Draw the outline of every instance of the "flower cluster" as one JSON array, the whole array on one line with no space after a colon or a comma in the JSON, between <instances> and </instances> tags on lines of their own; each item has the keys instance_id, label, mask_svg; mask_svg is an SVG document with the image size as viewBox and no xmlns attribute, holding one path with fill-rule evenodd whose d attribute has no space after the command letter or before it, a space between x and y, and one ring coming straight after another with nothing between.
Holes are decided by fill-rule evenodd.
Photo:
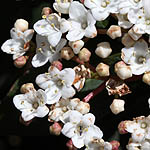
<instances>
[{"instance_id":1,"label":"flower cluster","mask_svg":"<svg viewBox=\"0 0 150 150\"><path fill-rule=\"evenodd\" d=\"M50 65L46 73L38 72L35 80L31 83L26 83L21 86L20 91L23 94L14 95L13 100L15 107L21 111L20 122L28 126L34 118L38 117L42 118L48 115L48 121L52 124L49 129L52 134L58 135L61 133L70 139L66 145L72 150L75 149L85 147L85 150L118 150L120 144L117 140L108 142L103 140L103 133L99 127L95 123L95 117L90 111L90 105L88 101L101 92L105 87L110 95L115 95L109 108L112 113L116 115L124 111L125 101L119 98L132 92L125 82L134 80L135 78L140 79L145 83L150 85L150 50L149 46L150 22L150 0L83 0L79 1L67 0L56 0L53 4L54 11L48 7L44 7L42 11L42 18L34 23L33 29L29 29L29 23L23 19L17 19L13 27L10 32L11 39L7 40L1 47L2 51L13 55L14 65L19 68L26 66L23 76L34 72L30 72L31 65L35 68L41 67L49 63ZM147 117L143 116L135 118L133 121L124 121L120 123L118 127L121 134L127 133L131 133L131 137L127 146L128 150L150 150L150 116ZM123 45L116 54L110 42L101 40L97 42L94 52L87 47L86 43L99 35L107 35L111 40L118 41ZM109 16L118 21L117 25L109 22L110 26L109 28L98 26L109 20ZM80 99L80 92L94 90L81 100ZM90 59L92 56L100 62L93 65ZM32 43L33 32L36 32L35 40L36 44ZM76 65L67 67L71 62L79 63ZM35 89L33 83L37 85Z\"/></svg>"}]
</instances>

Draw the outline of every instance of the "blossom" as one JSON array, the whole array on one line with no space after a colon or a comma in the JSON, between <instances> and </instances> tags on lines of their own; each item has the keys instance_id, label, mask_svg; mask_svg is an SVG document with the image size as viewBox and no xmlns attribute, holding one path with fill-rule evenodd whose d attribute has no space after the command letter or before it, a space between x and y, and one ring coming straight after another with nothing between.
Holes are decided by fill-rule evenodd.
<instances>
[{"instance_id":1,"label":"blossom","mask_svg":"<svg viewBox=\"0 0 150 150\"><path fill-rule=\"evenodd\" d=\"M69 138L71 138L72 141L75 147L80 148L84 146L86 142L87 144L88 142L90 137L96 137L101 138L103 135L102 131L95 125L94 124L95 120L95 116L94 115L90 113L83 115L77 111L73 110L75 111L71 111L68 115L68 121L64 122L65 123L62 129L62 133Z\"/></svg>"},{"instance_id":2,"label":"blossom","mask_svg":"<svg viewBox=\"0 0 150 150\"><path fill-rule=\"evenodd\" d=\"M47 100L47 97L44 91L40 89L37 91L33 91L33 90L28 92L24 94L21 94L17 95L13 98L13 102L16 108L20 110L22 113L21 115L24 121L28 121L34 118L35 117L41 117L39 118L46 116L48 114L49 110L47 106L45 105Z\"/></svg>"},{"instance_id":3,"label":"blossom","mask_svg":"<svg viewBox=\"0 0 150 150\"><path fill-rule=\"evenodd\" d=\"M121 57L126 64L130 64L129 65L131 69L133 74L135 75L139 75L150 70L150 55L148 45L145 41L141 39L142 40L137 41L134 45L133 47L126 47L122 49L122 55Z\"/></svg>"},{"instance_id":4,"label":"blossom","mask_svg":"<svg viewBox=\"0 0 150 150\"><path fill-rule=\"evenodd\" d=\"M60 71L56 67L52 66L49 69L48 73L38 75L36 79L36 82L39 87L45 90L48 97L47 104L53 104L57 102L58 102L61 97L65 99L73 97L75 95L75 91L73 87L72 86L73 83L75 78L75 71L71 68L66 68Z\"/></svg>"},{"instance_id":5,"label":"blossom","mask_svg":"<svg viewBox=\"0 0 150 150\"><path fill-rule=\"evenodd\" d=\"M37 48L36 53L32 60L32 64L34 67L38 67L42 66L48 62L48 61L52 62L59 59L60 57L60 50L66 45L67 41L68 40L62 39L61 39L57 45L55 46L57 47L52 47L49 43L46 37L44 36L42 36L38 34L37 33L36 38Z\"/></svg>"},{"instance_id":6,"label":"blossom","mask_svg":"<svg viewBox=\"0 0 150 150\"><path fill-rule=\"evenodd\" d=\"M55 13L53 13L47 16L45 16L45 19L40 20L35 23L34 26L35 31L39 34L43 36L46 36L48 39L48 41L52 47L54 47L58 44L61 39L63 33L67 32L70 27L70 26L69 22Z\"/></svg>"},{"instance_id":7,"label":"blossom","mask_svg":"<svg viewBox=\"0 0 150 150\"><path fill-rule=\"evenodd\" d=\"M109 15L111 13L118 13L118 3L121 1L117 0L85 0L84 3L85 6L87 7L91 10L92 14L97 21L101 21L106 19Z\"/></svg>"},{"instance_id":8,"label":"blossom","mask_svg":"<svg viewBox=\"0 0 150 150\"><path fill-rule=\"evenodd\" d=\"M69 9L70 5L73 0L55 0L54 5L53 3L53 7L57 12L65 14L69 14Z\"/></svg>"},{"instance_id":9,"label":"blossom","mask_svg":"<svg viewBox=\"0 0 150 150\"><path fill-rule=\"evenodd\" d=\"M97 31L95 25L96 21L93 17L91 13L84 7L84 5L76 1L75 1L71 3L69 11L69 18L70 16L69 20L71 23L71 28L69 30L67 36L66 34L66 38L70 41L76 41L81 39L85 36L89 38L92 38L96 36L97 35Z\"/></svg>"},{"instance_id":10,"label":"blossom","mask_svg":"<svg viewBox=\"0 0 150 150\"><path fill-rule=\"evenodd\" d=\"M10 33L11 39L9 39L3 43L3 45L1 47L2 51L9 54L13 54L13 60L14 60L25 54L26 52L29 48L29 43L33 36L34 30L32 29L27 29L27 30L23 32L19 30L15 29L17 28L12 28L10 31Z\"/></svg>"}]
</instances>

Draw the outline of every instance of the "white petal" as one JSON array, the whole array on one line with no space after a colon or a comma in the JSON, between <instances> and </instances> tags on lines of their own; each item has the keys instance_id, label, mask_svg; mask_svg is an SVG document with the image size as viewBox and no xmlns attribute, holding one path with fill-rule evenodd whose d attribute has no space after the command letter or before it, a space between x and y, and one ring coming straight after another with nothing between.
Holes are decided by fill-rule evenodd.
<instances>
[{"instance_id":1,"label":"white petal","mask_svg":"<svg viewBox=\"0 0 150 150\"><path fill-rule=\"evenodd\" d=\"M97 35L97 31L95 25L90 25L86 28L85 32L85 36L89 38L93 38Z\"/></svg>"},{"instance_id":2,"label":"white petal","mask_svg":"<svg viewBox=\"0 0 150 150\"><path fill-rule=\"evenodd\" d=\"M72 139L73 145L78 148L82 148L84 145L84 136L80 136L76 134L72 137Z\"/></svg>"},{"instance_id":3,"label":"white petal","mask_svg":"<svg viewBox=\"0 0 150 150\"><path fill-rule=\"evenodd\" d=\"M71 22L67 20L63 19L61 19L60 26L60 30L63 34L64 33L70 30L71 26Z\"/></svg>"},{"instance_id":4,"label":"white petal","mask_svg":"<svg viewBox=\"0 0 150 150\"><path fill-rule=\"evenodd\" d=\"M48 57L47 57L40 52L36 53L34 57L32 59L32 63L33 67L40 67L44 65L48 62Z\"/></svg>"},{"instance_id":5,"label":"white petal","mask_svg":"<svg viewBox=\"0 0 150 150\"><path fill-rule=\"evenodd\" d=\"M56 51L58 52L67 44L67 40L63 38L59 41L59 42L57 46L56 47Z\"/></svg>"},{"instance_id":6,"label":"white petal","mask_svg":"<svg viewBox=\"0 0 150 150\"><path fill-rule=\"evenodd\" d=\"M99 6L100 6L100 0L93 0L95 1L88 0L84 0L84 5L89 8L91 8L89 9L95 8Z\"/></svg>"},{"instance_id":7,"label":"white petal","mask_svg":"<svg viewBox=\"0 0 150 150\"><path fill-rule=\"evenodd\" d=\"M79 112L75 110L71 110L73 111L70 111L69 115L69 119L71 123L76 124L77 124L81 121L82 117L82 114Z\"/></svg>"},{"instance_id":8,"label":"white petal","mask_svg":"<svg viewBox=\"0 0 150 150\"><path fill-rule=\"evenodd\" d=\"M10 34L11 38L15 40L24 39L24 36L23 32L20 31L15 28L13 28L10 30Z\"/></svg>"},{"instance_id":9,"label":"white petal","mask_svg":"<svg viewBox=\"0 0 150 150\"><path fill-rule=\"evenodd\" d=\"M89 126L94 125L95 120L95 116L91 113L87 113L89 114L85 114L82 119L83 124L88 127Z\"/></svg>"},{"instance_id":10,"label":"white petal","mask_svg":"<svg viewBox=\"0 0 150 150\"><path fill-rule=\"evenodd\" d=\"M21 115L24 121L29 121L35 117L35 112L34 112L30 110L26 110L24 111L23 111Z\"/></svg>"},{"instance_id":11,"label":"white petal","mask_svg":"<svg viewBox=\"0 0 150 150\"><path fill-rule=\"evenodd\" d=\"M49 112L49 110L47 106L43 106L41 107L39 106L36 111L35 115L36 117L40 117L41 118L46 116Z\"/></svg>"},{"instance_id":12,"label":"white petal","mask_svg":"<svg viewBox=\"0 0 150 150\"><path fill-rule=\"evenodd\" d=\"M75 94L76 93L73 87L69 86L63 86L62 91L61 89L62 98L67 99L68 98L72 98Z\"/></svg>"},{"instance_id":13,"label":"white petal","mask_svg":"<svg viewBox=\"0 0 150 150\"><path fill-rule=\"evenodd\" d=\"M33 37L34 31L33 29L29 29L25 31L24 34L26 41L27 42L31 41L32 37Z\"/></svg>"},{"instance_id":14,"label":"white petal","mask_svg":"<svg viewBox=\"0 0 150 150\"><path fill-rule=\"evenodd\" d=\"M45 92L45 91L42 90L42 89L38 89L40 90L36 91L36 96L38 100L39 105L41 106L45 106L45 105L47 101L47 96Z\"/></svg>"},{"instance_id":15,"label":"white petal","mask_svg":"<svg viewBox=\"0 0 150 150\"><path fill-rule=\"evenodd\" d=\"M150 11L149 7L150 5L150 1L148 0L143 0L144 12L147 19L149 19L150 17Z\"/></svg>"},{"instance_id":16,"label":"white petal","mask_svg":"<svg viewBox=\"0 0 150 150\"><path fill-rule=\"evenodd\" d=\"M61 38L62 34L60 31L56 31L48 35L48 40L51 46L55 47L59 42Z\"/></svg>"},{"instance_id":17,"label":"white petal","mask_svg":"<svg viewBox=\"0 0 150 150\"><path fill-rule=\"evenodd\" d=\"M68 122L69 123L66 123L63 127L61 131L62 133L63 134L69 138L72 138L73 137L75 133L74 134L75 128L75 127L72 123Z\"/></svg>"},{"instance_id":18,"label":"white petal","mask_svg":"<svg viewBox=\"0 0 150 150\"><path fill-rule=\"evenodd\" d=\"M61 2L57 2L53 4L54 9L58 12L64 14L69 14L69 12L70 2L63 2L65 3Z\"/></svg>"}]
</instances>

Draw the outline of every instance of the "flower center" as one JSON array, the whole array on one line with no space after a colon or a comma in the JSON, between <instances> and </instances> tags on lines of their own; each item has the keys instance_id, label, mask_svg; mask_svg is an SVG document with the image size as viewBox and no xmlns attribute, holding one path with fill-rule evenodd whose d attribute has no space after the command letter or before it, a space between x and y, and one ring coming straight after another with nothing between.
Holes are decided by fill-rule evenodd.
<instances>
[{"instance_id":1,"label":"flower center","mask_svg":"<svg viewBox=\"0 0 150 150\"><path fill-rule=\"evenodd\" d=\"M138 59L138 62L141 63L141 64L146 62L146 58L142 56L141 55Z\"/></svg>"},{"instance_id":2,"label":"flower center","mask_svg":"<svg viewBox=\"0 0 150 150\"><path fill-rule=\"evenodd\" d=\"M109 0L104 0L106 1L102 1L101 6L104 8L106 8L108 4L109 6L110 2Z\"/></svg>"},{"instance_id":3,"label":"flower center","mask_svg":"<svg viewBox=\"0 0 150 150\"><path fill-rule=\"evenodd\" d=\"M140 127L143 129L147 128L147 123L146 122L142 122Z\"/></svg>"},{"instance_id":4,"label":"flower center","mask_svg":"<svg viewBox=\"0 0 150 150\"><path fill-rule=\"evenodd\" d=\"M63 86L65 82L64 80L60 79L57 81L57 85L59 86Z\"/></svg>"},{"instance_id":5,"label":"flower center","mask_svg":"<svg viewBox=\"0 0 150 150\"><path fill-rule=\"evenodd\" d=\"M38 108L39 104L38 102L34 102L32 105L33 108L36 109Z\"/></svg>"},{"instance_id":6,"label":"flower center","mask_svg":"<svg viewBox=\"0 0 150 150\"><path fill-rule=\"evenodd\" d=\"M86 29L87 25L87 23L83 23L82 26L83 29Z\"/></svg>"}]
</instances>

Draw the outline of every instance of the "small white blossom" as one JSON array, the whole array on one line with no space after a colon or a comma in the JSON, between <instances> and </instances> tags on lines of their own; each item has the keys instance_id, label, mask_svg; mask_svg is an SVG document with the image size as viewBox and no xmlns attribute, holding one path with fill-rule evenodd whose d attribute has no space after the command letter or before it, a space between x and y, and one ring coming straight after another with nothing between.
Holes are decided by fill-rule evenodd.
<instances>
[{"instance_id":1,"label":"small white blossom","mask_svg":"<svg viewBox=\"0 0 150 150\"><path fill-rule=\"evenodd\" d=\"M58 15L55 13L53 13L47 16L45 17L47 18L38 21L34 24L34 28L37 33L43 36L47 36L48 40L48 41L52 47L55 47L59 42L61 40L62 34L68 31L70 27L70 23L66 20L62 18Z\"/></svg>"},{"instance_id":2,"label":"small white blossom","mask_svg":"<svg viewBox=\"0 0 150 150\"><path fill-rule=\"evenodd\" d=\"M48 61L51 62L52 62L61 58L60 55L60 50L66 45L67 41L68 40L62 39L61 39L57 45L55 46L57 47L52 47L49 43L47 39L47 37L39 35L38 33L36 36L36 45L37 43L36 53L32 60L32 64L34 67L38 67L42 66L48 62Z\"/></svg>"},{"instance_id":3,"label":"small white blossom","mask_svg":"<svg viewBox=\"0 0 150 150\"><path fill-rule=\"evenodd\" d=\"M148 45L144 40L140 40L136 42L133 47L126 47L122 49L122 56L121 56L123 60L127 65L128 63L131 69L133 74L135 75L139 75L145 73L143 72L147 72L150 71L150 55Z\"/></svg>"},{"instance_id":4,"label":"small white blossom","mask_svg":"<svg viewBox=\"0 0 150 150\"><path fill-rule=\"evenodd\" d=\"M88 143L90 139L91 140L92 137L96 137L100 139L103 135L102 131L95 125L94 124L95 120L95 116L94 115L90 113L83 115L77 111L71 111L68 115L66 120L67 120L64 125L62 131L63 134L72 140L74 146L78 148L84 147L85 143Z\"/></svg>"},{"instance_id":5,"label":"small white blossom","mask_svg":"<svg viewBox=\"0 0 150 150\"><path fill-rule=\"evenodd\" d=\"M47 90L46 91L48 98L47 104L53 104L57 102L58 102L61 97L65 99L73 97L75 95L75 91L73 87L72 86L73 83L75 78L75 71L71 68L66 68L60 71L56 67L52 66L49 69L48 73L38 75L36 79L36 84L37 82L38 86L45 90Z\"/></svg>"},{"instance_id":6,"label":"small white blossom","mask_svg":"<svg viewBox=\"0 0 150 150\"><path fill-rule=\"evenodd\" d=\"M58 12L64 14L69 14L69 11L70 5L73 0L55 0L54 4L53 5L54 9Z\"/></svg>"},{"instance_id":7,"label":"small white blossom","mask_svg":"<svg viewBox=\"0 0 150 150\"><path fill-rule=\"evenodd\" d=\"M120 0L84 0L84 5L90 9L92 13L92 14L97 21L101 21L106 19L109 15L111 13L118 13L118 2L119 4Z\"/></svg>"},{"instance_id":8,"label":"small white blossom","mask_svg":"<svg viewBox=\"0 0 150 150\"><path fill-rule=\"evenodd\" d=\"M43 117L47 115L49 111L48 107L45 105L47 100L47 97L44 91L40 89L37 91L33 91L33 90L28 92L24 94L21 94L17 95L13 98L13 102L16 108L20 110L22 113L21 115L24 121L28 121L34 118L35 117Z\"/></svg>"},{"instance_id":9,"label":"small white blossom","mask_svg":"<svg viewBox=\"0 0 150 150\"><path fill-rule=\"evenodd\" d=\"M71 23L71 27L67 35L66 36L69 41L76 41L82 39L84 36L89 38L93 38L97 35L97 31L95 25L96 21L93 17L90 11L87 10L84 6L84 5L76 1L75 1L71 3L69 11L69 18L70 16L69 20Z\"/></svg>"}]
</instances>

